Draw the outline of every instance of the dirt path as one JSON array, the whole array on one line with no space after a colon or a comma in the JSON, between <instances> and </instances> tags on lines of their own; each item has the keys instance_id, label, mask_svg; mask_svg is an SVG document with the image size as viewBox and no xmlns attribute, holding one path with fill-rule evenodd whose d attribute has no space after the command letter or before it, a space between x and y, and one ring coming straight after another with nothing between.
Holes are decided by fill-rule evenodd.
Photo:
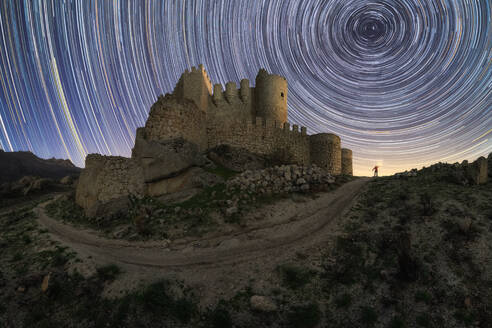
<instances>
[{"instance_id":1,"label":"dirt path","mask_svg":"<svg viewBox=\"0 0 492 328\"><path fill-rule=\"evenodd\" d=\"M332 192L324 194L317 201L317 206L309 213L295 213L294 218L306 214L301 219L288 222L278 225L267 225L230 236L221 236L208 240L200 239L189 241L187 245L181 245L177 249L165 242L132 242L108 239L98 236L96 232L88 230L82 230L55 220L47 216L44 210L46 203L39 206L35 209L40 224L48 229L54 239L71 248L81 255L93 258L97 263L117 263L141 267L159 268L213 266L252 261L260 258L271 257L276 258L279 253L283 253L287 250L315 244L330 234L329 224L336 218L342 215L350 206L362 187L369 179L358 179L342 186ZM199 245L213 245L203 248Z\"/></svg>"}]
</instances>

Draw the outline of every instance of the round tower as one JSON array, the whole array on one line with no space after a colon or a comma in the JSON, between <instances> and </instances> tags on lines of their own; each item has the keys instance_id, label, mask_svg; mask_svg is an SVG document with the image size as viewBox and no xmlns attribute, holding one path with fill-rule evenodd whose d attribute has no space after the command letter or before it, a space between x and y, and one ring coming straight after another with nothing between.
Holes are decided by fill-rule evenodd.
<instances>
[{"instance_id":1,"label":"round tower","mask_svg":"<svg viewBox=\"0 0 492 328\"><path fill-rule=\"evenodd\" d=\"M287 80L283 77L278 75L268 74L266 70L261 69L256 78L255 94L256 102L256 116L264 118L266 120L272 120L277 121L283 124L283 123L287 122L287 99L288 87Z\"/></svg>"},{"instance_id":2,"label":"round tower","mask_svg":"<svg viewBox=\"0 0 492 328\"><path fill-rule=\"evenodd\" d=\"M352 150L344 148L342 148L341 151L341 173L345 175L353 175L352 158Z\"/></svg>"},{"instance_id":3,"label":"round tower","mask_svg":"<svg viewBox=\"0 0 492 328\"><path fill-rule=\"evenodd\" d=\"M340 137L334 134L328 133L322 133L309 136L310 144L310 156L312 164L315 164L325 169L330 173L334 175L340 175L342 170L341 168L342 164L341 157L342 159L341 150L341 142Z\"/></svg>"}]
</instances>

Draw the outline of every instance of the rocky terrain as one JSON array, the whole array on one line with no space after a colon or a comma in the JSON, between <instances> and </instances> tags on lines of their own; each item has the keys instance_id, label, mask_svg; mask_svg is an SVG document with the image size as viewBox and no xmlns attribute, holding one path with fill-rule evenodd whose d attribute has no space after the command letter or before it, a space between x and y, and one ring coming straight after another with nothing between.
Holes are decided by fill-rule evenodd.
<instances>
[{"instance_id":1,"label":"rocky terrain","mask_svg":"<svg viewBox=\"0 0 492 328\"><path fill-rule=\"evenodd\" d=\"M252 327L490 327L492 315L492 153L486 162L451 164L440 163L427 168L375 179L333 177L314 167L284 166L255 168L238 173L220 165L210 168L211 173L221 178L214 184L177 199L150 197L132 200L128 211L114 216L89 218L75 205L73 191L49 195L56 200L39 206L47 198L40 196L23 206L0 209L0 327ZM488 169L484 176L483 165Z\"/></svg>"}]
</instances>

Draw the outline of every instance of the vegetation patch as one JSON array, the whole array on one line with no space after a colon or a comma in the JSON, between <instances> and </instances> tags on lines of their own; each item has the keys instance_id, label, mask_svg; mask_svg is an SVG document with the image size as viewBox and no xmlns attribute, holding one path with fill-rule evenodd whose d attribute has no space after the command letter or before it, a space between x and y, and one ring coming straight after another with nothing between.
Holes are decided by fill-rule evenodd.
<instances>
[{"instance_id":1,"label":"vegetation patch","mask_svg":"<svg viewBox=\"0 0 492 328\"><path fill-rule=\"evenodd\" d=\"M290 327L299 328L311 328L316 326L321 320L322 313L321 312L318 303L308 303L310 304L296 306L292 307L288 315L288 322Z\"/></svg>"},{"instance_id":2,"label":"vegetation patch","mask_svg":"<svg viewBox=\"0 0 492 328\"><path fill-rule=\"evenodd\" d=\"M282 279L283 284L288 287L292 289L297 289L302 287L309 283L313 276L312 272L306 268L290 264L285 264L278 267L278 271L280 272Z\"/></svg>"}]
</instances>

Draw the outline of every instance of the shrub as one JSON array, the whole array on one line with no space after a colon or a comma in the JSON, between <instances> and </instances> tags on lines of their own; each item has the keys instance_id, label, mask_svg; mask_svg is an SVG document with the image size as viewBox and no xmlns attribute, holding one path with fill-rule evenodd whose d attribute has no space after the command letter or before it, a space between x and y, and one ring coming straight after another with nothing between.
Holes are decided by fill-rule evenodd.
<instances>
[{"instance_id":1,"label":"shrub","mask_svg":"<svg viewBox=\"0 0 492 328\"><path fill-rule=\"evenodd\" d=\"M320 322L321 318L321 312L317 303L310 303L310 304L292 307L290 313L288 314L288 318L289 326L297 328L311 328L316 326Z\"/></svg>"},{"instance_id":2,"label":"shrub","mask_svg":"<svg viewBox=\"0 0 492 328\"><path fill-rule=\"evenodd\" d=\"M428 314L424 313L417 316L416 317L416 322L418 326L425 327L431 327L432 321L431 322L431 318Z\"/></svg>"},{"instance_id":3,"label":"shrub","mask_svg":"<svg viewBox=\"0 0 492 328\"><path fill-rule=\"evenodd\" d=\"M376 311L371 307L365 306L361 308L361 322L367 326L375 326L373 325L377 322L377 318L378 318Z\"/></svg>"},{"instance_id":4,"label":"shrub","mask_svg":"<svg viewBox=\"0 0 492 328\"><path fill-rule=\"evenodd\" d=\"M140 303L144 306L144 308L154 314L163 316L167 315L175 318L185 323L190 321L197 311L196 304L186 297L175 299L169 292L169 282L165 280L162 280L148 286L141 294L139 298Z\"/></svg>"},{"instance_id":5,"label":"shrub","mask_svg":"<svg viewBox=\"0 0 492 328\"><path fill-rule=\"evenodd\" d=\"M436 208L434 200L433 200L431 195L429 192L425 192L421 194L420 195L420 203L422 207L422 214L426 216L430 216L436 212Z\"/></svg>"},{"instance_id":6,"label":"shrub","mask_svg":"<svg viewBox=\"0 0 492 328\"><path fill-rule=\"evenodd\" d=\"M114 264L109 264L111 265L104 266L97 269L97 273L100 279L104 281L113 281L121 272L120 268L118 266Z\"/></svg>"},{"instance_id":7,"label":"shrub","mask_svg":"<svg viewBox=\"0 0 492 328\"><path fill-rule=\"evenodd\" d=\"M344 293L335 299L335 303L338 309L339 308L345 308L349 307L352 303L352 298L350 294L346 293Z\"/></svg>"},{"instance_id":8,"label":"shrub","mask_svg":"<svg viewBox=\"0 0 492 328\"><path fill-rule=\"evenodd\" d=\"M283 283L290 288L295 289L302 287L307 284L311 280L312 274L310 271L305 268L295 266L287 264L279 267L279 270L282 276Z\"/></svg>"},{"instance_id":9,"label":"shrub","mask_svg":"<svg viewBox=\"0 0 492 328\"><path fill-rule=\"evenodd\" d=\"M397 316L396 316L394 317L393 317L389 324L388 328L405 328L406 326L403 319L401 317Z\"/></svg>"},{"instance_id":10,"label":"shrub","mask_svg":"<svg viewBox=\"0 0 492 328\"><path fill-rule=\"evenodd\" d=\"M208 313L208 326L214 328L231 328L233 325L231 316L227 308L227 303L222 299L213 310Z\"/></svg>"},{"instance_id":11,"label":"shrub","mask_svg":"<svg viewBox=\"0 0 492 328\"><path fill-rule=\"evenodd\" d=\"M428 292L424 291L417 291L415 295L415 301L419 302L423 302L427 304L430 303L432 297L431 296Z\"/></svg>"}]
</instances>

